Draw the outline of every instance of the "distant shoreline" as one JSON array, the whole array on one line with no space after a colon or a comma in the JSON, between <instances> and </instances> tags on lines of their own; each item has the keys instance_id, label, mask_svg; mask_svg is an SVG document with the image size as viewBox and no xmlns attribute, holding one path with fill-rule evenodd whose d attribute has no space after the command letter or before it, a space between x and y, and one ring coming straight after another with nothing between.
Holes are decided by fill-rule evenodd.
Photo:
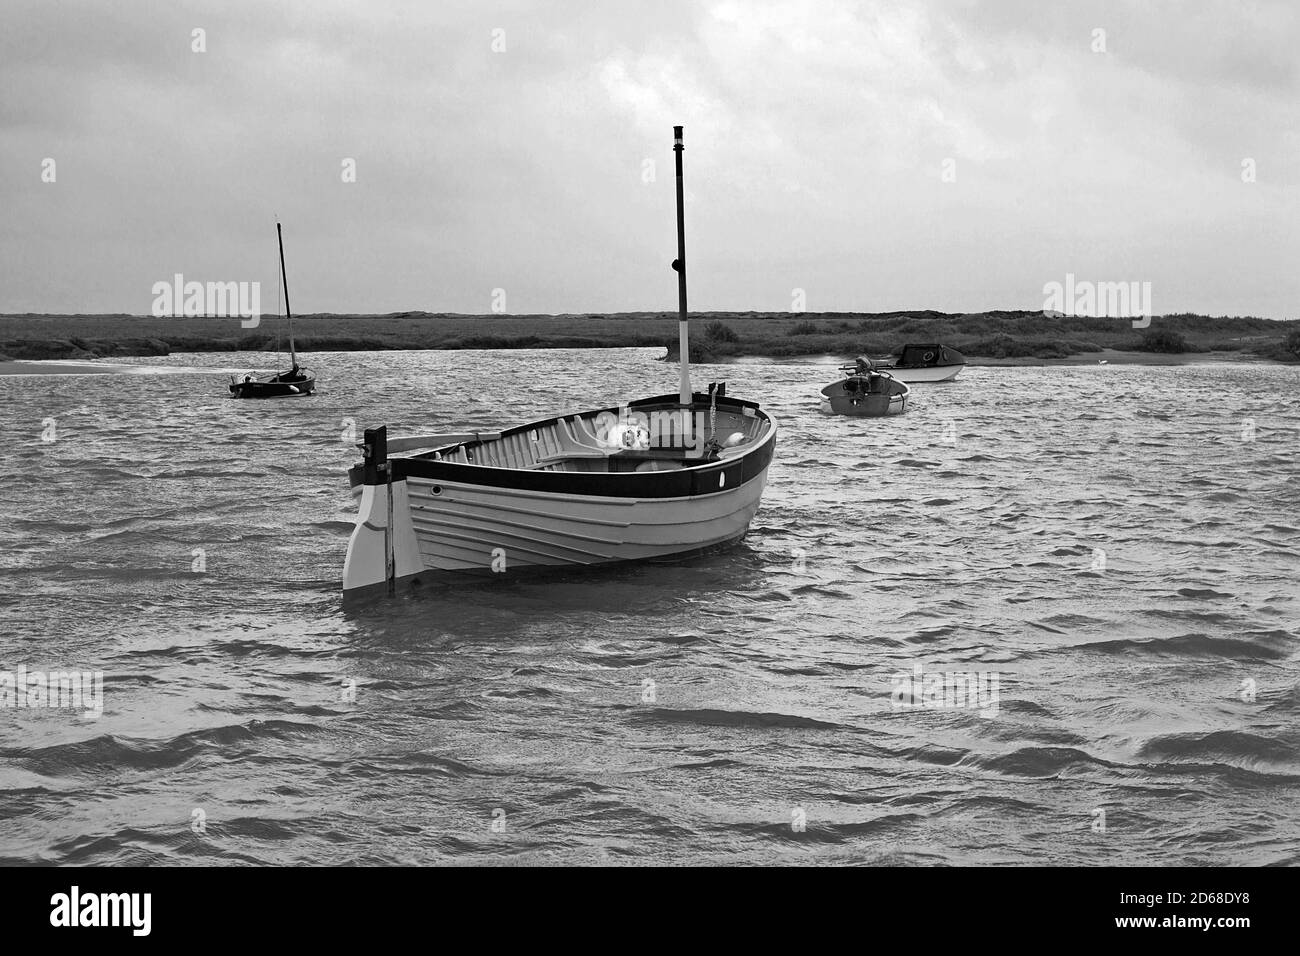
<instances>
[{"instance_id":1,"label":"distant shoreline","mask_svg":"<svg viewBox=\"0 0 1300 956\"><path fill-rule=\"evenodd\" d=\"M1060 358L1017 357L1011 358L968 357L967 367L1032 367L1118 365L1176 366L1221 363L1272 365L1296 364L1233 351L1217 351L1174 353L1163 353L1144 351L1121 351L1108 349L1095 353L1079 353ZM731 356L718 363L739 365L756 364L811 364L833 366L853 361L854 355L825 355L783 356Z\"/></svg>"},{"instance_id":2,"label":"distant shoreline","mask_svg":"<svg viewBox=\"0 0 1300 956\"><path fill-rule=\"evenodd\" d=\"M963 314L923 310L876 313L794 313L720 312L692 314L692 359L702 364L753 361L818 361L817 356L887 355L906 344L940 342L963 353L971 365L1133 364L1185 364L1189 361L1300 362L1300 323L1250 317L1156 316L1135 327L1132 319L1059 316L1020 310ZM670 312L555 315L476 315L405 312L380 315L304 315L294 320L297 349L304 353L332 351L649 347L663 349L675 360L678 317ZM236 317L181 318L120 315L21 315L0 315L0 362L53 359L92 362L131 356L163 356L178 352L286 351L284 320L267 314L249 329Z\"/></svg>"},{"instance_id":3,"label":"distant shoreline","mask_svg":"<svg viewBox=\"0 0 1300 956\"><path fill-rule=\"evenodd\" d=\"M1081 354L1059 359L1043 359L1030 357L995 359L976 358L966 363L970 368L1077 367L1105 365L1124 366L1184 366L1221 363L1256 365L1276 365L1293 364L1230 352L1185 353L1121 352L1107 350L1102 353ZM157 366L125 364L98 360L71 361L65 360L17 360L0 362L0 377L91 374L133 374L190 371L225 375L225 370L202 367L175 366L161 369ZM833 368L852 359L849 355L801 355L797 356L734 356L721 361L699 364L746 365L820 365Z\"/></svg>"}]
</instances>

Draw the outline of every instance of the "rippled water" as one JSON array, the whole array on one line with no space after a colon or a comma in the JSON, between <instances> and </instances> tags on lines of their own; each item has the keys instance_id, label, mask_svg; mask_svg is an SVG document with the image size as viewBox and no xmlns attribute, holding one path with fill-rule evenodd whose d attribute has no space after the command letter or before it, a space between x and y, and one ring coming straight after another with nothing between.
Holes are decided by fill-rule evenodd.
<instances>
[{"instance_id":1,"label":"rippled water","mask_svg":"<svg viewBox=\"0 0 1300 956\"><path fill-rule=\"evenodd\" d=\"M969 368L954 385L916 385L908 414L888 420L825 419L815 409L827 367L762 365L696 370L696 385L725 376L734 395L760 399L782 425L767 493L746 543L718 557L531 579L512 576L423 587L417 594L343 604L338 582L353 510L343 471L356 455L344 431L385 422L402 429L511 424L557 412L675 390L675 371L641 349L601 352L342 353L311 356L323 379L316 397L265 403L231 401L212 373L0 378L5 481L0 489L0 668L103 670L105 711L97 721L63 709L0 710L0 860L25 863L832 862L905 863L1300 863L1300 451L1299 368L1265 366ZM894 687L919 664L925 673L972 672L997 681L996 707L899 707ZM154 361L236 368L261 356L205 354Z\"/></svg>"}]
</instances>

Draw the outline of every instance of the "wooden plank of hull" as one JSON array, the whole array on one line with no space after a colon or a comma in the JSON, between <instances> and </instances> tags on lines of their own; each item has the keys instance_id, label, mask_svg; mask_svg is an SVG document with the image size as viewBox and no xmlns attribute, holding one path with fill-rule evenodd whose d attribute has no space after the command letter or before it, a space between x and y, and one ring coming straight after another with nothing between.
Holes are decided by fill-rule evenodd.
<instances>
[{"instance_id":1,"label":"wooden plank of hull","mask_svg":"<svg viewBox=\"0 0 1300 956\"><path fill-rule=\"evenodd\" d=\"M408 479L410 516L426 568L457 571L490 569L497 549L503 550L508 567L586 565L660 557L717 545L743 535L758 508L766 477L765 473L733 490L687 498L645 499L543 494Z\"/></svg>"}]
</instances>

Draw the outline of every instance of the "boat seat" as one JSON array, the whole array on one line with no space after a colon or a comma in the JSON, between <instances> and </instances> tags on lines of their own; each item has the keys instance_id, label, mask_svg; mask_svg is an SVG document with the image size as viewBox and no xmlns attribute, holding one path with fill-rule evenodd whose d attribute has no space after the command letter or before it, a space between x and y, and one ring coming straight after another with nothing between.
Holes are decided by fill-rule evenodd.
<instances>
[{"instance_id":1,"label":"boat seat","mask_svg":"<svg viewBox=\"0 0 1300 956\"><path fill-rule=\"evenodd\" d=\"M742 455L752 446L748 440L733 447L721 448L716 455L719 460L723 460Z\"/></svg>"},{"instance_id":2,"label":"boat seat","mask_svg":"<svg viewBox=\"0 0 1300 956\"><path fill-rule=\"evenodd\" d=\"M567 419L559 419L557 423L560 427L561 436L561 443L566 444L571 443L575 447L598 452L603 456L607 456L612 450L605 447L596 436L590 425L580 416L574 416L571 421Z\"/></svg>"},{"instance_id":3,"label":"boat seat","mask_svg":"<svg viewBox=\"0 0 1300 956\"><path fill-rule=\"evenodd\" d=\"M559 450L538 458L534 467L543 467L565 459L576 458L607 458L617 449L609 448L602 448L597 444L593 433L588 432L591 436L591 443L584 442L575 434L573 425L566 419L560 418L555 421L554 438ZM583 423L578 415L573 419L580 429Z\"/></svg>"},{"instance_id":4,"label":"boat seat","mask_svg":"<svg viewBox=\"0 0 1300 956\"><path fill-rule=\"evenodd\" d=\"M594 431L590 422L580 415L575 415L572 419L572 424L575 435L578 441L587 445L598 448L602 447L601 443Z\"/></svg>"},{"instance_id":5,"label":"boat seat","mask_svg":"<svg viewBox=\"0 0 1300 956\"><path fill-rule=\"evenodd\" d=\"M634 470L639 473L678 470L686 467L681 461L658 459L649 459L639 463Z\"/></svg>"}]
</instances>

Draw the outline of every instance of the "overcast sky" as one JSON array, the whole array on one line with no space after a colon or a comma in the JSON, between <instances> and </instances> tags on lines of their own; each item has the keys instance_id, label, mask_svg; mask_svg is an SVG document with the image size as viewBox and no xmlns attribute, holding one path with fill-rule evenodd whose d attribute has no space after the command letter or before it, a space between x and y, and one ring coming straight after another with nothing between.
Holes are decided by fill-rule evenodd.
<instances>
[{"instance_id":1,"label":"overcast sky","mask_svg":"<svg viewBox=\"0 0 1300 956\"><path fill-rule=\"evenodd\" d=\"M1064 280L1151 281L1153 311L1300 318L1300 4L1231 2L747 2L242 2L4 0L0 45L0 312L149 312L158 280L262 281L264 309L275 305L275 215L283 219L294 312L489 311L497 288L511 313L676 309L672 125L686 125L687 234L693 310L788 310L799 288L810 311L1042 309L1044 283ZM355 160L356 182L344 182L344 160ZM203 29L206 52L193 52L195 28Z\"/></svg>"}]
</instances>

